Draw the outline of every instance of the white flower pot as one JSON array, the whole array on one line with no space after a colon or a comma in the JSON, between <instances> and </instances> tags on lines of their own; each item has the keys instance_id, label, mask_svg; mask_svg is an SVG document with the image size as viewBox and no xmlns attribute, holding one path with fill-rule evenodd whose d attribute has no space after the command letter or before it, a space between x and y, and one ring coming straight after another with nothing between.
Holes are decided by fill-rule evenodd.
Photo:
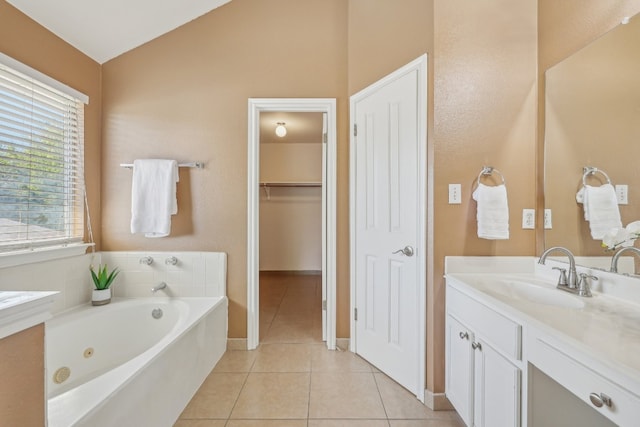
<instances>
[{"instance_id":1,"label":"white flower pot","mask_svg":"<svg viewBox=\"0 0 640 427\"><path fill-rule=\"evenodd\" d=\"M92 305L97 306L108 304L111 300L111 288L99 290L95 289L92 292Z\"/></svg>"}]
</instances>

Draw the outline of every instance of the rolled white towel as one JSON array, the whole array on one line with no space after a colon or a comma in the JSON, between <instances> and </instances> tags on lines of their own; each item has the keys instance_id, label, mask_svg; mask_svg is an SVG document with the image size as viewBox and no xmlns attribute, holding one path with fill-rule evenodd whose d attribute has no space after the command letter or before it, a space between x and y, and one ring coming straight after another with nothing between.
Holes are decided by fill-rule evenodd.
<instances>
[{"instance_id":1,"label":"rolled white towel","mask_svg":"<svg viewBox=\"0 0 640 427\"><path fill-rule=\"evenodd\" d=\"M477 232L479 238L494 240L509 239L509 213L506 186L503 184L495 186L488 186L480 183L472 195L473 199L477 201L477 221L478 227Z\"/></svg>"}]
</instances>

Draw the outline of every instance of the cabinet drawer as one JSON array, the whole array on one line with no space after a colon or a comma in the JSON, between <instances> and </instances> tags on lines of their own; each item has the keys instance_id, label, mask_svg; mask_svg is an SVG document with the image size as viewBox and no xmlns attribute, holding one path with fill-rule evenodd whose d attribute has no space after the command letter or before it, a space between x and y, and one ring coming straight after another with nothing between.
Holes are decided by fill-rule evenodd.
<instances>
[{"instance_id":1,"label":"cabinet drawer","mask_svg":"<svg viewBox=\"0 0 640 427\"><path fill-rule=\"evenodd\" d=\"M496 349L502 352L506 355L516 360L521 360L521 325L489 308L454 288L449 286L447 288L446 301L448 313L454 316L477 334L487 341Z\"/></svg>"},{"instance_id":2,"label":"cabinet drawer","mask_svg":"<svg viewBox=\"0 0 640 427\"><path fill-rule=\"evenodd\" d=\"M530 362L587 404L618 425L623 426L637 425L640 418L640 397L601 376L567 354L556 348L542 339L538 338L531 340L530 354L528 358ZM602 394L602 393L611 399L611 406L604 405L598 409L590 400L590 393Z\"/></svg>"}]
</instances>

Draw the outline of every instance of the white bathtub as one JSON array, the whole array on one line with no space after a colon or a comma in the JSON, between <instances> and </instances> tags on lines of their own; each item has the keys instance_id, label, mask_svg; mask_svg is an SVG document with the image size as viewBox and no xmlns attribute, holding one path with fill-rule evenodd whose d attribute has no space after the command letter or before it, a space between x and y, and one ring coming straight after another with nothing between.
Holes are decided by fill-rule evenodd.
<instances>
[{"instance_id":1,"label":"white bathtub","mask_svg":"<svg viewBox=\"0 0 640 427\"><path fill-rule=\"evenodd\" d=\"M55 317L46 322L46 367L48 402L48 426L53 427L90 426L172 426L193 395L226 350L228 301L226 297L198 298L147 298L114 300L111 304L99 307L83 306ZM151 314L154 309L162 309L162 317L156 320Z\"/></svg>"}]
</instances>

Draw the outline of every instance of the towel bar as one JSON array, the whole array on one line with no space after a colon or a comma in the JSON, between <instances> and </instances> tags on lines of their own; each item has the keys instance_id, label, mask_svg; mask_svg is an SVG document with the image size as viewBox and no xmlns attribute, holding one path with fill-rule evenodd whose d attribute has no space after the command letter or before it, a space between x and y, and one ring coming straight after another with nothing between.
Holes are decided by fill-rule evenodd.
<instances>
[{"instance_id":1,"label":"towel bar","mask_svg":"<svg viewBox=\"0 0 640 427\"><path fill-rule=\"evenodd\" d=\"M500 176L503 185L507 183L503 175L500 171L495 168L491 166L483 166L482 170L478 176L477 181L479 183L482 176L489 176L495 173Z\"/></svg>"},{"instance_id":2,"label":"towel bar","mask_svg":"<svg viewBox=\"0 0 640 427\"><path fill-rule=\"evenodd\" d=\"M204 163L202 162L189 162L187 163L179 163L178 166L181 167L194 168L203 169L204 167ZM120 164L121 167L131 169L133 168L133 164Z\"/></svg>"},{"instance_id":3,"label":"towel bar","mask_svg":"<svg viewBox=\"0 0 640 427\"><path fill-rule=\"evenodd\" d=\"M606 184L611 184L611 181L608 175L602 170L595 167L590 166L586 166L584 167L583 168L583 175L582 179L583 185L587 185L586 180L587 176L592 175L599 173L604 176L606 180Z\"/></svg>"}]
</instances>

